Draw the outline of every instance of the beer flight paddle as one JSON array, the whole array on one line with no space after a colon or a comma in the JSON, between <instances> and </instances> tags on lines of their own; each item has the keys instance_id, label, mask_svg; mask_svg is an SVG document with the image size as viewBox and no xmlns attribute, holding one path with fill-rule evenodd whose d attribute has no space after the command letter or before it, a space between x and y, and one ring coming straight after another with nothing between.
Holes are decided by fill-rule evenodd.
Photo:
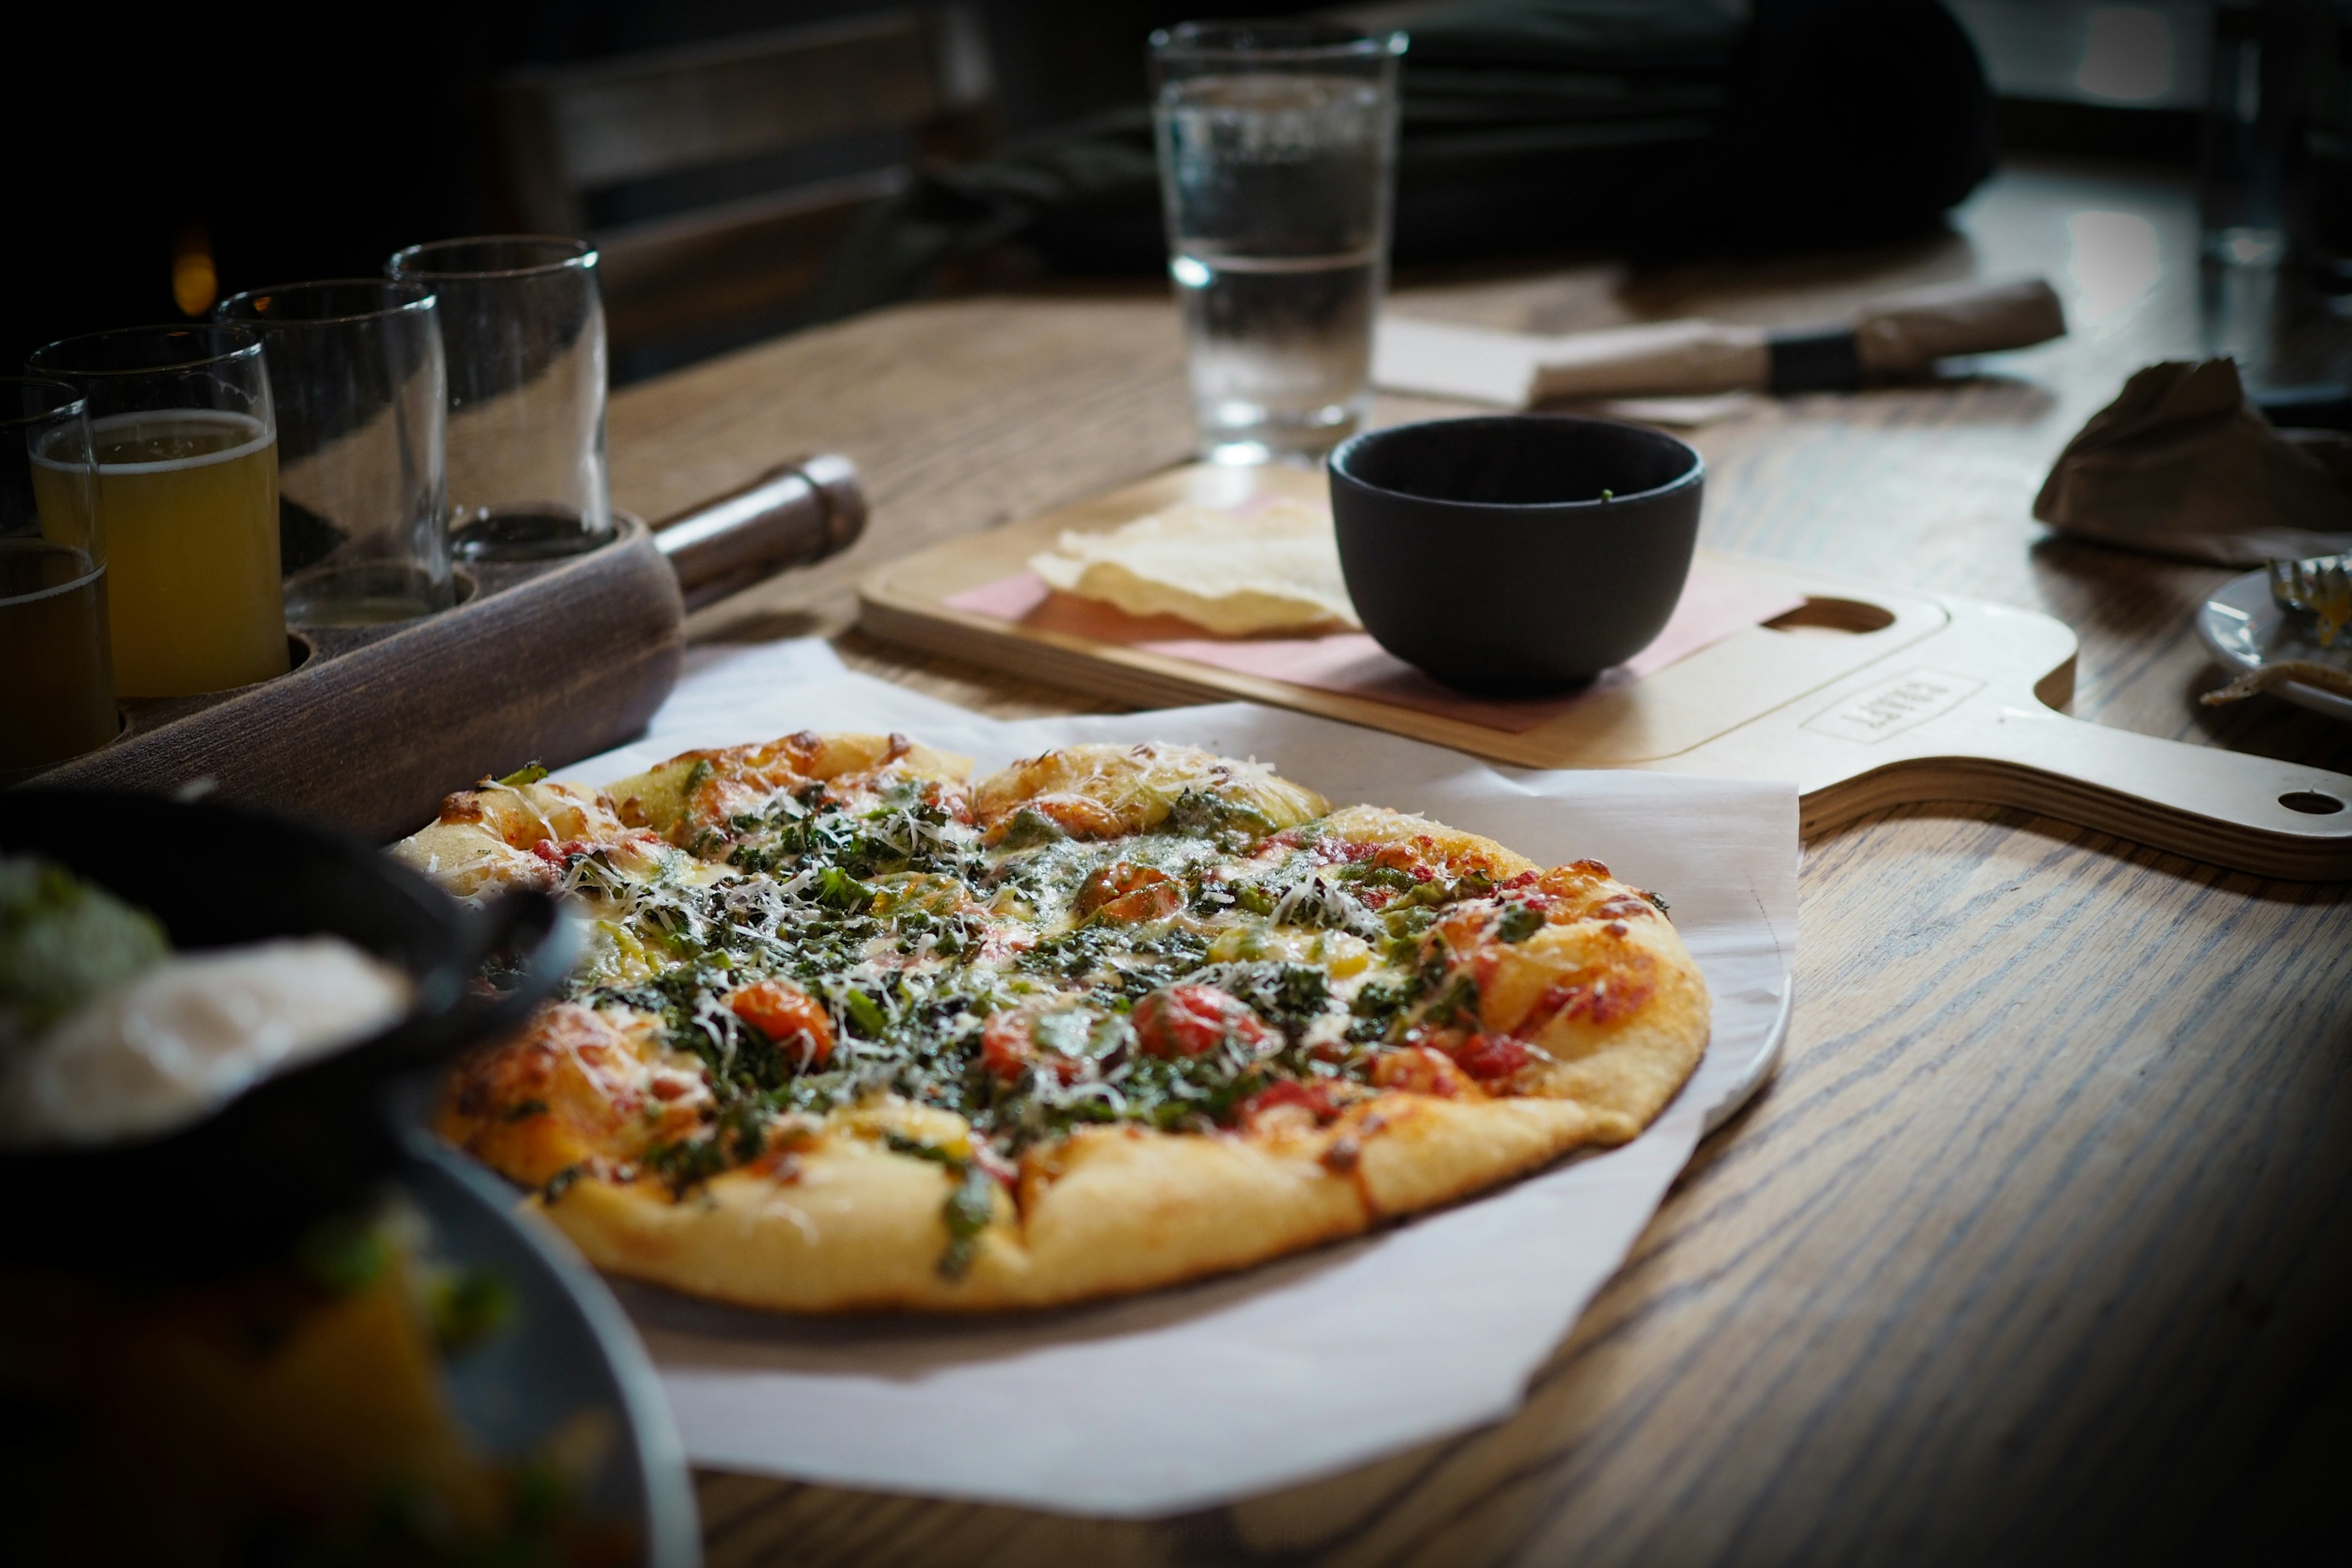
<instances>
[{"instance_id":1,"label":"beer flight paddle","mask_svg":"<svg viewBox=\"0 0 2352 1568\"><path fill-rule=\"evenodd\" d=\"M30 775L20 789L62 786L191 795L265 805L384 842L428 820L453 784L507 773L535 761L555 765L617 745L640 731L677 679L688 604L839 552L861 534L866 510L858 474L846 458L822 455L788 464L655 528L615 513L613 539L592 550L542 561L469 563L456 568L459 604L441 614L388 625L298 627L291 638L297 667L273 679L199 698L124 701L124 731L106 745Z\"/></svg>"}]
</instances>

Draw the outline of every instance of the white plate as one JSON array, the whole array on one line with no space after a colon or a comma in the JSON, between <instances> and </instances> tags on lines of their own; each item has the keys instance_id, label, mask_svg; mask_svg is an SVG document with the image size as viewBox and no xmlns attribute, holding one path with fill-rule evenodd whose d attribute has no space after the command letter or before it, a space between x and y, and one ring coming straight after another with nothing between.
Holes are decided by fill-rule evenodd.
<instances>
[{"instance_id":1,"label":"white plate","mask_svg":"<svg viewBox=\"0 0 2352 1568\"><path fill-rule=\"evenodd\" d=\"M2195 628L2209 651L2234 673L2247 673L2281 659L2308 659L2343 665L2352 654L2352 627L2339 635L2336 647L2322 649L2271 599L2266 573L2258 570L2231 580L2199 610ZM2294 681L2273 689L2274 694L2302 708L2352 722L2352 699Z\"/></svg>"}]
</instances>

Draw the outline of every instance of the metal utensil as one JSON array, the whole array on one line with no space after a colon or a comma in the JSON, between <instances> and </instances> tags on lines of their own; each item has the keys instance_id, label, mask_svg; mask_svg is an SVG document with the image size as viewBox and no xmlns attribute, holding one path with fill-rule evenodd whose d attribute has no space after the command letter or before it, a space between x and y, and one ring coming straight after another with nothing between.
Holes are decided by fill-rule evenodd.
<instances>
[{"instance_id":1,"label":"metal utensil","mask_svg":"<svg viewBox=\"0 0 2352 1568\"><path fill-rule=\"evenodd\" d=\"M2316 624L2316 639L2321 647L2332 647L2352 616L2352 553L2294 560L2273 560L2266 564L2271 598L2284 610L2312 617Z\"/></svg>"}]
</instances>

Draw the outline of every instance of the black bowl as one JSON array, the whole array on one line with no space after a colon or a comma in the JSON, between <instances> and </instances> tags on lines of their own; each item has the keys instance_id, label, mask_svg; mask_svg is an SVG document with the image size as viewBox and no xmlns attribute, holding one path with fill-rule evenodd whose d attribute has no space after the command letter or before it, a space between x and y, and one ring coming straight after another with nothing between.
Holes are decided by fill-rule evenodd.
<instances>
[{"instance_id":1,"label":"black bowl","mask_svg":"<svg viewBox=\"0 0 2352 1568\"><path fill-rule=\"evenodd\" d=\"M0 1184L18 1195L8 1226L0 1227L0 1259L132 1276L184 1279L223 1274L279 1257L310 1222L350 1206L404 1160L395 1088L470 1045L513 1028L563 980L579 939L547 896L520 892L478 911L466 908L376 849L336 833L242 808L61 789L0 795L0 852L46 856L155 915L183 951L320 932L340 935L408 973L415 991L409 1014L380 1034L255 1086L208 1120L144 1141L0 1154ZM474 984L486 961L499 955L509 985L488 994Z\"/></svg>"},{"instance_id":2,"label":"black bowl","mask_svg":"<svg viewBox=\"0 0 2352 1568\"><path fill-rule=\"evenodd\" d=\"M1340 445L1328 462L1332 509L1347 586L1362 625L1385 649L1444 682L1469 691L1527 693L1571 688L1634 656L1664 629L1682 593L1697 537L1705 463L1689 445L1649 427L1577 416L1525 415L1433 421L1365 432Z\"/></svg>"}]
</instances>

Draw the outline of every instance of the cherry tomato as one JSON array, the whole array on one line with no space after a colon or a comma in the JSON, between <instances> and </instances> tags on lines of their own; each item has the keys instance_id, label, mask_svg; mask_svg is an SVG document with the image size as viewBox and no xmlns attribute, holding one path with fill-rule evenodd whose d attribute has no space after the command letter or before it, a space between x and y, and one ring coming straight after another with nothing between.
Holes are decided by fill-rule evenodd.
<instances>
[{"instance_id":1,"label":"cherry tomato","mask_svg":"<svg viewBox=\"0 0 2352 1568\"><path fill-rule=\"evenodd\" d=\"M1520 1070L1533 1059L1532 1052L1523 1043L1507 1035L1480 1034L1471 1037L1454 1052L1454 1061L1474 1079L1487 1082L1507 1077Z\"/></svg>"},{"instance_id":2,"label":"cherry tomato","mask_svg":"<svg viewBox=\"0 0 2352 1568\"><path fill-rule=\"evenodd\" d=\"M1113 837L1124 830L1118 816L1110 808L1088 797L1071 794L1047 794L1026 799L992 824L985 837L992 845L1002 841L1021 810L1034 811L1073 837L1082 839Z\"/></svg>"},{"instance_id":3,"label":"cherry tomato","mask_svg":"<svg viewBox=\"0 0 2352 1568\"><path fill-rule=\"evenodd\" d=\"M726 1004L735 1016L759 1030L789 1055L805 1041L806 1067L820 1068L826 1062L835 1043L831 1023L822 1005L798 986L771 979L730 992Z\"/></svg>"},{"instance_id":4,"label":"cherry tomato","mask_svg":"<svg viewBox=\"0 0 2352 1568\"><path fill-rule=\"evenodd\" d=\"M1005 1010L989 1016L982 1030L982 1063L991 1073L1007 1083L1017 1083L1024 1076L1034 1053L1034 1015L1016 1010Z\"/></svg>"},{"instance_id":5,"label":"cherry tomato","mask_svg":"<svg viewBox=\"0 0 2352 1568\"><path fill-rule=\"evenodd\" d=\"M1048 1005L1043 1007L1029 1005L992 1014L982 1027L982 1059L988 1070L1008 1085L1019 1083L1037 1065L1047 1066L1063 1083L1074 1082L1085 1070L1084 1058L1056 1048L1052 1040L1039 1041L1040 1020L1063 1010Z\"/></svg>"},{"instance_id":6,"label":"cherry tomato","mask_svg":"<svg viewBox=\"0 0 2352 1568\"><path fill-rule=\"evenodd\" d=\"M1191 1058L1204 1054L1229 1038L1236 1039L1255 1055L1277 1047L1281 1037L1246 1005L1216 986L1186 983L1150 993L1136 1005L1131 1017L1141 1049L1164 1058Z\"/></svg>"},{"instance_id":7,"label":"cherry tomato","mask_svg":"<svg viewBox=\"0 0 2352 1568\"><path fill-rule=\"evenodd\" d=\"M1280 1079L1242 1100L1235 1108L1235 1120L1245 1122L1263 1112L1286 1106L1301 1106L1309 1110L1319 1124L1336 1118L1339 1109L1323 1084Z\"/></svg>"},{"instance_id":8,"label":"cherry tomato","mask_svg":"<svg viewBox=\"0 0 2352 1568\"><path fill-rule=\"evenodd\" d=\"M1181 887L1167 872L1119 859L1096 870L1083 881L1076 900L1076 911L1080 918L1098 913L1114 923L1131 924L1171 915L1183 906Z\"/></svg>"}]
</instances>

